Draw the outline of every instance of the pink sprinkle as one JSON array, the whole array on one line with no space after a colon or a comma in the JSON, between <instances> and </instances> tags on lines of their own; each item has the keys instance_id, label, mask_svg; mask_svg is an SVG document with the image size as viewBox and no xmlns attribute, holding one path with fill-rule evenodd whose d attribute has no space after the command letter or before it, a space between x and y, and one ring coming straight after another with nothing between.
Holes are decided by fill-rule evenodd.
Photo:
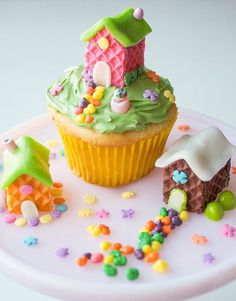
<instances>
[{"instance_id":1,"label":"pink sprinkle","mask_svg":"<svg viewBox=\"0 0 236 301\"><path fill-rule=\"evenodd\" d=\"M32 193L33 191L33 190L32 186L28 185L22 185L20 188L20 193L26 195L28 195Z\"/></svg>"},{"instance_id":2,"label":"pink sprinkle","mask_svg":"<svg viewBox=\"0 0 236 301\"><path fill-rule=\"evenodd\" d=\"M228 225L229 224L224 224L222 230L224 236L229 237L234 237L236 233L236 228L233 227Z\"/></svg>"},{"instance_id":3,"label":"pink sprinkle","mask_svg":"<svg viewBox=\"0 0 236 301\"><path fill-rule=\"evenodd\" d=\"M101 210L96 212L96 216L99 218L107 218L110 214L110 212L109 212L104 209Z\"/></svg>"},{"instance_id":4,"label":"pink sprinkle","mask_svg":"<svg viewBox=\"0 0 236 301\"><path fill-rule=\"evenodd\" d=\"M142 8L136 8L133 14L134 18L137 18L135 19L139 20L143 19L144 13Z\"/></svg>"},{"instance_id":5,"label":"pink sprinkle","mask_svg":"<svg viewBox=\"0 0 236 301\"><path fill-rule=\"evenodd\" d=\"M79 115L80 114L83 112L83 108L81 107L77 107L75 110L75 114Z\"/></svg>"},{"instance_id":6,"label":"pink sprinkle","mask_svg":"<svg viewBox=\"0 0 236 301\"><path fill-rule=\"evenodd\" d=\"M17 217L13 214L6 214L3 218L4 222L10 224L15 222L16 218Z\"/></svg>"},{"instance_id":7,"label":"pink sprinkle","mask_svg":"<svg viewBox=\"0 0 236 301\"><path fill-rule=\"evenodd\" d=\"M59 84L55 86L50 92L51 95L54 96L58 95L63 89L63 86Z\"/></svg>"},{"instance_id":8,"label":"pink sprinkle","mask_svg":"<svg viewBox=\"0 0 236 301\"><path fill-rule=\"evenodd\" d=\"M93 263L101 263L102 262L104 258L103 254L99 253L94 253L93 255L92 253L91 260Z\"/></svg>"}]
</instances>

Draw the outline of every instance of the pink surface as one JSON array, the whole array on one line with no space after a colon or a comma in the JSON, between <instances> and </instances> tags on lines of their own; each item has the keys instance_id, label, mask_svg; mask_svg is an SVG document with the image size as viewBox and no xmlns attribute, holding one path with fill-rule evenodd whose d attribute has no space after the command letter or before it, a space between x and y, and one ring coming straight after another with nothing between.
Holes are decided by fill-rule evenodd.
<instances>
[{"instance_id":1,"label":"pink surface","mask_svg":"<svg viewBox=\"0 0 236 301\"><path fill-rule=\"evenodd\" d=\"M123 47L117 40L113 38L109 32L104 28L96 34L93 38L88 41L85 53L85 71L92 71L95 64L100 61L106 62L110 66L111 70L111 84L118 87L124 87L124 76L127 71L131 71L135 69L140 65L144 65L144 58L145 40L143 40L138 44L132 47L128 48ZM105 50L100 49L98 45L98 40L102 37L106 37L109 41L109 48Z\"/></svg>"},{"instance_id":2,"label":"pink surface","mask_svg":"<svg viewBox=\"0 0 236 301\"><path fill-rule=\"evenodd\" d=\"M72 174L66 164L65 158L59 155L59 148L52 151L57 153L56 159L51 160L51 169L54 181L64 182L64 196L70 209L62 214L61 218L54 220L51 224L32 227L17 228L3 222L4 213L0 215L0 270L21 283L41 292L67 300L100 301L112 301L131 300L142 301L146 299L150 301L163 300L180 300L212 290L236 278L236 238L223 235L224 224L236 227L236 211L226 212L223 220L217 223L209 221L202 215L191 214L189 219L168 238L160 251L161 258L169 263L171 269L165 274L158 274L152 270L151 266L130 257L127 267L138 267L141 273L140 277L137 281L129 282L124 275L126 267L118 268L118 277L110 278L103 274L101 265L91 263L83 268L78 268L74 263L76 258L86 252L100 252L98 243L104 240L119 241L125 244L136 245L138 231L148 219L154 218L163 204L161 195L162 185L162 172L155 168L149 175L138 181L124 187L112 188L99 187L86 183ZM176 127L181 124L187 124L191 126L190 134L212 125L218 126L232 143L236 144L236 129L204 116L182 110L177 123L169 139L168 144L183 134ZM23 134L31 135L43 143L49 140L59 139L54 126L47 116L42 116L2 135L15 138ZM86 230L87 225L104 223L110 227L112 235L108 237L92 237ZM95 215L88 218L78 218L78 211L82 208L91 208L96 212L104 209L110 213L107 218L102 219ZM83 195L88 193L96 195L98 202L94 205L83 204ZM194 234L204 235L209 242L202 245L196 245L191 241ZM39 239L38 246L26 247L23 242L29 235ZM121 210L131 208L136 212L131 219L122 219ZM137 195L133 198L128 200L122 199L120 194L125 191L135 191ZM69 255L64 258L57 257L56 252L61 248L69 248ZM211 265L203 262L203 254L211 253L215 258ZM229 189L236 191L236 175L232 175ZM236 165L236 158L233 158L233 165Z\"/></svg>"}]
</instances>

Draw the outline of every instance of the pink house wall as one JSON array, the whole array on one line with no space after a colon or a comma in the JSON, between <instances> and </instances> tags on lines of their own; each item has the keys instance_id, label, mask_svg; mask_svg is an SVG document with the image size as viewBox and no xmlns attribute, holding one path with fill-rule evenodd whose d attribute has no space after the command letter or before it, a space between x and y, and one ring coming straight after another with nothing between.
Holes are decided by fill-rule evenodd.
<instances>
[{"instance_id":1,"label":"pink house wall","mask_svg":"<svg viewBox=\"0 0 236 301\"><path fill-rule=\"evenodd\" d=\"M104 61L110 66L111 70L111 84L118 87L124 87L124 76L127 71L131 71L137 68L140 64L144 65L144 58L145 40L143 40L136 45L132 47L128 48L123 47L117 40L113 38L109 32L104 28L96 34L93 38L88 41L85 53L85 65L84 70L87 71L92 70L95 64L100 61ZM100 49L97 42L102 37L108 38L109 44L109 48L105 50Z\"/></svg>"}]
</instances>

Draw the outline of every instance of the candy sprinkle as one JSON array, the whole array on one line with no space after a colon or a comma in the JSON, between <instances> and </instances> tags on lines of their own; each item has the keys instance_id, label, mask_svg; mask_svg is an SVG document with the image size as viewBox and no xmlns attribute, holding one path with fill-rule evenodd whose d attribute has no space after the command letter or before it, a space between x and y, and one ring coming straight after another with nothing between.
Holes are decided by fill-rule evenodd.
<instances>
[{"instance_id":1,"label":"candy sprinkle","mask_svg":"<svg viewBox=\"0 0 236 301\"><path fill-rule=\"evenodd\" d=\"M78 216L81 217L89 217L93 215L94 215L94 211L92 209L88 208L83 208L78 211Z\"/></svg>"},{"instance_id":2,"label":"candy sprinkle","mask_svg":"<svg viewBox=\"0 0 236 301\"><path fill-rule=\"evenodd\" d=\"M121 196L123 199L129 199L134 197L135 196L135 192L129 191L125 191L127 192L123 192Z\"/></svg>"},{"instance_id":3,"label":"candy sprinkle","mask_svg":"<svg viewBox=\"0 0 236 301\"><path fill-rule=\"evenodd\" d=\"M83 202L87 204L93 205L96 204L97 199L95 198L97 197L91 194L87 194L83 196Z\"/></svg>"},{"instance_id":4,"label":"candy sprinkle","mask_svg":"<svg viewBox=\"0 0 236 301\"><path fill-rule=\"evenodd\" d=\"M208 240L205 236L196 234L195 233L192 237L192 241L196 244L204 244L208 242Z\"/></svg>"},{"instance_id":5,"label":"candy sprinkle","mask_svg":"<svg viewBox=\"0 0 236 301\"><path fill-rule=\"evenodd\" d=\"M205 253L207 254L203 254L203 262L210 264L215 260L215 257L210 253Z\"/></svg>"},{"instance_id":6,"label":"candy sprinkle","mask_svg":"<svg viewBox=\"0 0 236 301\"><path fill-rule=\"evenodd\" d=\"M133 281L131 280L136 280L139 276L139 270L136 268L130 268L126 270L126 273L127 279Z\"/></svg>"},{"instance_id":7,"label":"candy sprinkle","mask_svg":"<svg viewBox=\"0 0 236 301\"><path fill-rule=\"evenodd\" d=\"M96 212L96 216L99 218L105 218L109 217L110 213L111 212L106 211L105 209L101 209L101 210Z\"/></svg>"},{"instance_id":8,"label":"candy sprinkle","mask_svg":"<svg viewBox=\"0 0 236 301\"><path fill-rule=\"evenodd\" d=\"M104 264L103 266L103 270L107 276L112 277L113 277L117 275L117 268L113 266L110 264Z\"/></svg>"},{"instance_id":9,"label":"candy sprinkle","mask_svg":"<svg viewBox=\"0 0 236 301\"><path fill-rule=\"evenodd\" d=\"M24 244L28 246L33 246L38 244L38 239L34 237L28 237L28 238L24 240Z\"/></svg>"},{"instance_id":10,"label":"candy sprinkle","mask_svg":"<svg viewBox=\"0 0 236 301\"><path fill-rule=\"evenodd\" d=\"M60 248L60 249L56 251L56 254L57 256L62 258L68 256L69 254L69 249L67 248Z\"/></svg>"}]
</instances>

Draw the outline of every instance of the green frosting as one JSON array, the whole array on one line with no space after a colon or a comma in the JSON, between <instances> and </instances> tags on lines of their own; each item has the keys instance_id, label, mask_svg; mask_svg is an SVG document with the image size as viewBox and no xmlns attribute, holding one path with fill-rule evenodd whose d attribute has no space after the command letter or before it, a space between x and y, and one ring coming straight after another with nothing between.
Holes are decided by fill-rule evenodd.
<instances>
[{"instance_id":1,"label":"green frosting","mask_svg":"<svg viewBox=\"0 0 236 301\"><path fill-rule=\"evenodd\" d=\"M1 189L5 189L21 176L26 175L30 176L36 179L45 185L50 186L53 184L49 171L49 163L48 165L50 151L48 149L32 138L28 136L24 136L16 141L17 146L15 150L12 152L5 150L3 156L3 161L4 171L1 179L0 186Z\"/></svg>"},{"instance_id":2,"label":"green frosting","mask_svg":"<svg viewBox=\"0 0 236 301\"><path fill-rule=\"evenodd\" d=\"M132 130L144 130L149 124L156 123L161 123L168 119L168 111L172 104L170 102L163 94L165 90L169 90L173 93L173 89L168 80L160 77L160 83L154 83L147 76L145 71L135 82L126 87L131 106L128 112L124 114L118 114L110 110L110 102L113 94L116 87L112 86L106 89L100 106L95 108L97 113L93 114L94 120L91 124L83 123L76 123L81 127L94 129L99 132L104 133L120 133ZM50 92L54 85L47 90L47 97L49 106L66 115L75 123L75 116L76 118L75 110L83 96L87 87L87 83L82 78L83 65L71 71L68 71L55 85L59 84L63 86L63 90L56 96L52 96ZM156 101L152 101L143 97L143 92L148 89L156 92L160 95Z\"/></svg>"},{"instance_id":3,"label":"green frosting","mask_svg":"<svg viewBox=\"0 0 236 301\"><path fill-rule=\"evenodd\" d=\"M109 17L103 18L81 35L81 40L87 41L94 37L99 31L105 27L111 34L113 36L125 47L130 47L136 44L143 39L146 35L152 31L150 27L147 22L143 19L137 19L133 16L134 10L133 8L129 8L114 17Z\"/></svg>"}]
</instances>

